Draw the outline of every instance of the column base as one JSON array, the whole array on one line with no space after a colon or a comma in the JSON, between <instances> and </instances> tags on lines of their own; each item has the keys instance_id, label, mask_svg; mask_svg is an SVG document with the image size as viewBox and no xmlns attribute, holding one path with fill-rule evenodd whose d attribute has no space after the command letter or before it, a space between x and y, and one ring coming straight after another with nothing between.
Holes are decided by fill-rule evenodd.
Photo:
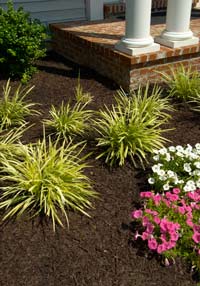
<instances>
[{"instance_id":1,"label":"column base","mask_svg":"<svg viewBox=\"0 0 200 286\"><path fill-rule=\"evenodd\" d=\"M121 52L132 56L136 56L142 54L150 53L159 51L160 49L160 45L156 43L152 43L151 45L144 47L139 47L135 48L127 47L120 41L115 45L115 49L116 49Z\"/></svg>"},{"instance_id":2,"label":"column base","mask_svg":"<svg viewBox=\"0 0 200 286\"><path fill-rule=\"evenodd\" d=\"M199 38L197 37L192 37L188 39L183 40L179 40L178 42L178 40L174 41L170 40L167 39L162 37L163 36L157 36L159 37L155 37L155 42L160 44L164 46L166 46L172 48L178 48L187 46L194 45L199 43Z\"/></svg>"}]
</instances>

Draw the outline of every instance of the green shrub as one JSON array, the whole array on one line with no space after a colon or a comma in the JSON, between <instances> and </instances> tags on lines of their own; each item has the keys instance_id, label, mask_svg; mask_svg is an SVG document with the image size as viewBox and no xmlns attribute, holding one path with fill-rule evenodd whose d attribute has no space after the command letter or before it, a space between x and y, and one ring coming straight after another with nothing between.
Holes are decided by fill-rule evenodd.
<instances>
[{"instance_id":1,"label":"green shrub","mask_svg":"<svg viewBox=\"0 0 200 286\"><path fill-rule=\"evenodd\" d=\"M0 8L0 71L7 73L11 77L20 77L22 80L22 82L27 82L31 76L36 70L34 66L35 61L39 58L45 56L45 50L42 46L44 41L46 37L46 28L40 24L38 20L32 20L29 18L29 14L24 11L22 7L17 10L15 10L11 1L9 1L7 5L7 10Z\"/></svg>"},{"instance_id":2,"label":"green shrub","mask_svg":"<svg viewBox=\"0 0 200 286\"><path fill-rule=\"evenodd\" d=\"M158 73L161 74L165 83L168 85L169 89L169 95L176 98L186 102L189 101L195 97L197 96L195 95L200 93L200 76L198 72L199 71L193 71L191 66L187 68L185 68L182 64L177 70L171 69L171 75L163 72Z\"/></svg>"},{"instance_id":3,"label":"green shrub","mask_svg":"<svg viewBox=\"0 0 200 286\"><path fill-rule=\"evenodd\" d=\"M3 87L3 95L1 99L0 100L0 125L1 129L6 129L15 126L19 126L25 124L25 120L26 116L33 114L38 114L39 112L31 108L36 104L26 102L23 100L27 97L34 87L35 86L33 86L29 88L26 87L22 88L20 84L16 90L15 90L14 94L11 94L11 91L10 80L8 80L6 86Z\"/></svg>"},{"instance_id":4,"label":"green shrub","mask_svg":"<svg viewBox=\"0 0 200 286\"><path fill-rule=\"evenodd\" d=\"M135 158L137 158L144 168L144 161L147 161L146 153L151 153L160 146L164 146L162 144L168 140L161 136L161 134L168 130L162 129L162 124L166 123L170 116L166 111L173 110L170 106L167 98L161 98L160 96L161 90L157 87L154 88L150 96L148 96L149 90L148 84L144 90L140 88L137 92L128 97L121 91L116 99L116 105L112 106L111 110L105 106L105 111L101 110L100 109L99 116L101 116L94 121L94 125L96 130L100 136L97 139L97 146L101 147L102 150L100 154L97 158L105 157L105 162L111 165L117 164L122 165L124 164L126 158L130 158L136 166L136 162Z\"/></svg>"},{"instance_id":5,"label":"green shrub","mask_svg":"<svg viewBox=\"0 0 200 286\"><path fill-rule=\"evenodd\" d=\"M1 181L6 181L6 186L1 188L0 199L0 209L5 210L4 220L12 217L16 215L19 217L25 212L31 213L33 216L44 215L51 218L53 223L53 228L55 231L55 224L58 223L62 226L61 214L63 214L68 222L67 210L72 209L80 212L85 215L89 216L85 209L91 207L90 197L96 197L96 193L92 191L91 185L89 180L83 172L86 166L82 159L78 158L82 149L77 145L66 145L64 142L62 146L58 147L57 143L52 143L51 138L48 142L45 138L35 144L25 145L21 145L23 155L21 159L15 157L1 160L3 177L1 177Z\"/></svg>"}]
</instances>

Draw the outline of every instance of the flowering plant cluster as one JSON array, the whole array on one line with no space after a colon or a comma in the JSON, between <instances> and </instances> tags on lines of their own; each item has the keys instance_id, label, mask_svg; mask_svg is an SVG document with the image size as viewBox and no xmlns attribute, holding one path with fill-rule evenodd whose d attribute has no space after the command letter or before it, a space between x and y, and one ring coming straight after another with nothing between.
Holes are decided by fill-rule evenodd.
<instances>
[{"instance_id":1,"label":"flowering plant cluster","mask_svg":"<svg viewBox=\"0 0 200 286\"><path fill-rule=\"evenodd\" d=\"M200 268L200 194L200 190L191 191L186 193L184 197L181 195L181 191L178 187L173 189L162 194L151 192L143 192L139 195L144 199L144 208L133 211L132 214L133 219L141 222L141 230L137 230L134 236L135 239L141 238L142 240L147 241L149 249L163 255L169 262L169 258L182 257L191 263L194 268L195 266L199 272Z\"/></svg>"},{"instance_id":2,"label":"flowering plant cluster","mask_svg":"<svg viewBox=\"0 0 200 286\"><path fill-rule=\"evenodd\" d=\"M149 184L153 186L154 190L158 191L158 192L171 190L172 188L177 187L181 189L183 193L188 192L194 191L200 187L200 144L198 143L193 147L187 143L187 147L179 146L171 146L167 148L163 148L159 150L155 150L153 158L154 164L152 167L153 174L151 176L148 180Z\"/></svg>"}]
</instances>

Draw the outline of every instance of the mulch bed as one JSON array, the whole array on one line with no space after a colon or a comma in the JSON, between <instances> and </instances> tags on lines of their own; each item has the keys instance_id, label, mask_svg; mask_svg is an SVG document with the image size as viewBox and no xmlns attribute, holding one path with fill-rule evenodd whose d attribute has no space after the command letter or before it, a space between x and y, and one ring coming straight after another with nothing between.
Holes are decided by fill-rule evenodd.
<instances>
[{"instance_id":1,"label":"mulch bed","mask_svg":"<svg viewBox=\"0 0 200 286\"><path fill-rule=\"evenodd\" d=\"M162 286L193 286L195 282L186 265L179 261L174 266L164 267L158 258L152 256L148 256L137 243L132 243L131 212L138 203L139 199L139 194L146 181L146 174L140 168L136 169L127 162L124 167L110 169L100 160L95 160L95 153L88 160L91 167L86 171L92 181L94 189L100 194L100 199L94 200L94 209L90 210L91 218L83 216L78 213L69 212L70 228L62 228L58 226L54 234L51 223L38 219L30 220L26 217L8 222L0 225L0 286ZM26 134L24 138L25 142L33 142L42 136L42 119L48 117L48 112L51 104L59 106L62 100L74 99L74 90L77 84L77 78L80 69L81 84L84 90L91 93L94 99L89 108L97 110L105 104L109 106L113 103L113 96L118 88L113 82L100 76L88 69L73 64L56 55L52 54L38 64L40 70L29 83L36 86L32 93L31 101L42 104L38 107L42 112L42 116L30 118L30 122L35 124ZM190 143L192 145L200 141L200 117L180 104L174 114L169 126L177 129L170 132L165 136L170 139L173 145ZM6 81L1 75L0 80L0 90ZM86 151L90 152L93 145L89 143ZM12 82L13 86L17 86L19 82Z\"/></svg>"}]
</instances>

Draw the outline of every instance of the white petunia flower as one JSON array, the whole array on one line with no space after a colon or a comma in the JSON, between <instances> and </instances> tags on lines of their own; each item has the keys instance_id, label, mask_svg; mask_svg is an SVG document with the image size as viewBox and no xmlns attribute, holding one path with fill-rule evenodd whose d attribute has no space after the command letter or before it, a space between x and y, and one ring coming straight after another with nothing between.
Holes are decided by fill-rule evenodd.
<instances>
[{"instance_id":1,"label":"white petunia flower","mask_svg":"<svg viewBox=\"0 0 200 286\"><path fill-rule=\"evenodd\" d=\"M184 166L184 170L189 173L189 171L190 173L192 169L191 168L191 164L189 163L185 163Z\"/></svg>"},{"instance_id":2,"label":"white petunia flower","mask_svg":"<svg viewBox=\"0 0 200 286\"><path fill-rule=\"evenodd\" d=\"M163 189L166 191L170 189L170 187L168 183L167 183L163 185Z\"/></svg>"},{"instance_id":3,"label":"white petunia flower","mask_svg":"<svg viewBox=\"0 0 200 286\"><path fill-rule=\"evenodd\" d=\"M169 170L167 172L168 177L170 178L174 177L175 173L173 171Z\"/></svg>"},{"instance_id":4,"label":"white petunia flower","mask_svg":"<svg viewBox=\"0 0 200 286\"><path fill-rule=\"evenodd\" d=\"M167 153L167 149L165 148L163 148L159 150L159 152L161 155L165 155Z\"/></svg>"},{"instance_id":5,"label":"white petunia flower","mask_svg":"<svg viewBox=\"0 0 200 286\"><path fill-rule=\"evenodd\" d=\"M150 184L154 184L155 183L155 179L151 177L148 179L148 183Z\"/></svg>"},{"instance_id":6,"label":"white petunia flower","mask_svg":"<svg viewBox=\"0 0 200 286\"><path fill-rule=\"evenodd\" d=\"M177 149L173 146L171 146L168 148L170 152L175 152L176 150Z\"/></svg>"},{"instance_id":7,"label":"white petunia flower","mask_svg":"<svg viewBox=\"0 0 200 286\"><path fill-rule=\"evenodd\" d=\"M165 171L161 169L156 173L160 176L164 176L165 175Z\"/></svg>"},{"instance_id":8,"label":"white petunia flower","mask_svg":"<svg viewBox=\"0 0 200 286\"><path fill-rule=\"evenodd\" d=\"M160 170L160 166L161 168L162 164L157 164L152 166L152 170L154 173L158 173Z\"/></svg>"},{"instance_id":9,"label":"white petunia flower","mask_svg":"<svg viewBox=\"0 0 200 286\"><path fill-rule=\"evenodd\" d=\"M196 149L200 150L200 143L196 143L195 146Z\"/></svg>"},{"instance_id":10,"label":"white petunia flower","mask_svg":"<svg viewBox=\"0 0 200 286\"><path fill-rule=\"evenodd\" d=\"M194 162L194 164L196 167L196 168L200 169L200 162L199 161L195 161L197 162Z\"/></svg>"},{"instance_id":11,"label":"white petunia flower","mask_svg":"<svg viewBox=\"0 0 200 286\"><path fill-rule=\"evenodd\" d=\"M159 155L155 155L154 157L153 155L153 160L155 161L159 161L160 158Z\"/></svg>"},{"instance_id":12,"label":"white petunia flower","mask_svg":"<svg viewBox=\"0 0 200 286\"><path fill-rule=\"evenodd\" d=\"M184 152L184 148L180 145L177 145L176 147L176 151L180 152Z\"/></svg>"}]
</instances>

